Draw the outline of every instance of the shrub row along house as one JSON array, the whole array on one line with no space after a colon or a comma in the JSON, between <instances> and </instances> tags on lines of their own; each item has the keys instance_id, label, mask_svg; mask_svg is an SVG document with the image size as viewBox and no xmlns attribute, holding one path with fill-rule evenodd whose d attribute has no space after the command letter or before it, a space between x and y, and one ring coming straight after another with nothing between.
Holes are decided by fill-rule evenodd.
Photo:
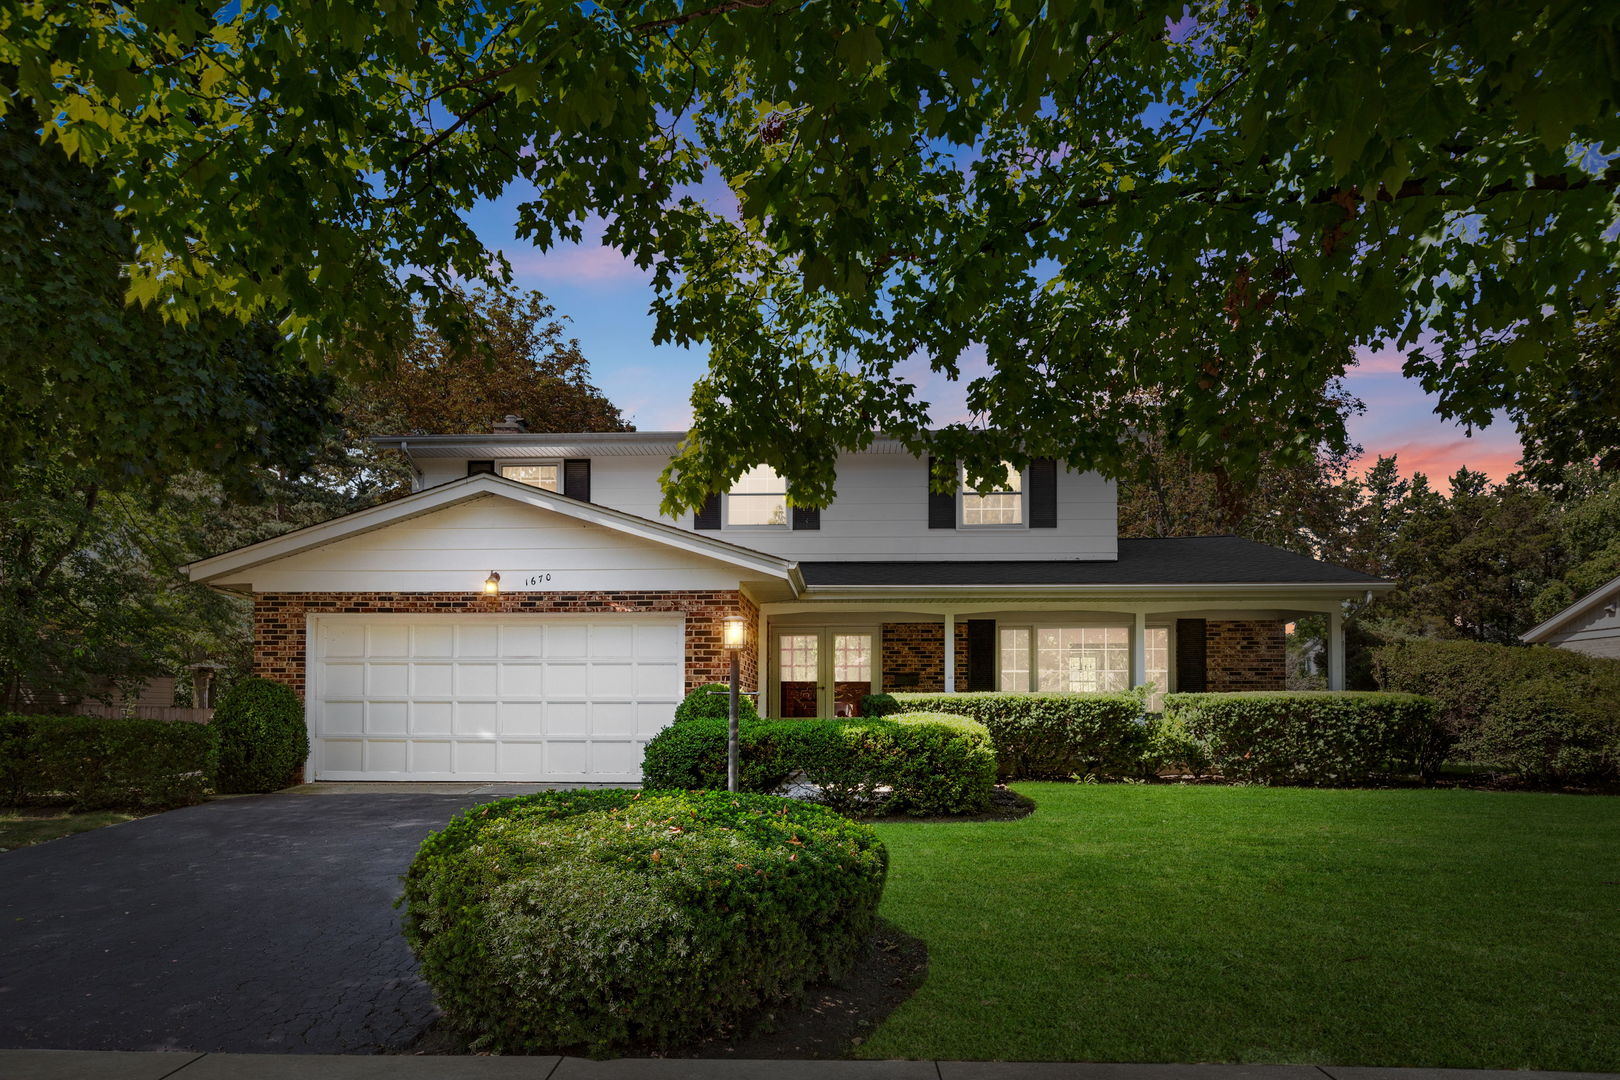
<instances>
[{"instance_id":1,"label":"shrub row along house","mask_svg":"<svg viewBox=\"0 0 1620 1080\"><path fill-rule=\"evenodd\" d=\"M1119 539L1114 483L1047 458L1013 470L995 490L930 491L930 465L887 438L838 460L838 498L820 512L790 506L782 478L763 466L682 519L661 517L659 475L684 436L678 432L390 437L379 441L404 452L416 471L411 495L191 565L192 580L253 595L256 673L292 686L304 699L313 750L305 775L315 779L452 779L621 782L639 779L643 748L689 689L726 677L723 619L741 615L749 629L740 659L744 688L759 691L762 714L784 717L855 715L864 696L881 691L1111 691L1152 683L1159 692L1282 689L1286 622L1309 613L1327 615L1329 686L1343 686L1342 603L1393 587L1377 578L1238 538Z\"/></svg>"}]
</instances>

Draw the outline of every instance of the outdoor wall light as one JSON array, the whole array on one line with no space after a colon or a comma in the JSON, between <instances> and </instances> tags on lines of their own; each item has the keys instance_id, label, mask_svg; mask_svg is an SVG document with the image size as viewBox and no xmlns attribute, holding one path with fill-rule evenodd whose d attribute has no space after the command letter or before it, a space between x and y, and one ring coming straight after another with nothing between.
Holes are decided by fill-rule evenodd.
<instances>
[{"instance_id":1,"label":"outdoor wall light","mask_svg":"<svg viewBox=\"0 0 1620 1080\"><path fill-rule=\"evenodd\" d=\"M724 647L729 650L738 650L744 646L746 639L746 620L740 616L730 616L723 619L724 626L723 639Z\"/></svg>"},{"instance_id":2,"label":"outdoor wall light","mask_svg":"<svg viewBox=\"0 0 1620 1080\"><path fill-rule=\"evenodd\" d=\"M500 577L499 573L492 570L484 582L483 590L486 595L496 595L499 593L500 581Z\"/></svg>"}]
</instances>

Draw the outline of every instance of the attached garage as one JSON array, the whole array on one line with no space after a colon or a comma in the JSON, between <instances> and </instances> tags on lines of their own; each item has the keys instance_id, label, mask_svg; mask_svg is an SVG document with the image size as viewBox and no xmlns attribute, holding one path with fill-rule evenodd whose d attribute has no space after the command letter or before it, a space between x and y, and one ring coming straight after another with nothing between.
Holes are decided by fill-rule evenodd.
<instances>
[{"instance_id":1,"label":"attached garage","mask_svg":"<svg viewBox=\"0 0 1620 1080\"><path fill-rule=\"evenodd\" d=\"M738 661L747 686L757 681L758 598L793 596L801 583L794 563L720 540L483 473L191 565L192 580L253 597L254 673L292 687L303 699L312 747L303 775L310 780L622 783L639 781L644 744L671 721L676 705L693 687L725 678L731 658L723 643L724 620L740 617L749 631Z\"/></svg>"},{"instance_id":2,"label":"attached garage","mask_svg":"<svg viewBox=\"0 0 1620 1080\"><path fill-rule=\"evenodd\" d=\"M667 723L683 694L684 619L678 615L547 616L481 614L467 617L333 615L311 617L311 685L306 696L315 780L441 780L627 782L639 780L643 744Z\"/></svg>"}]
</instances>

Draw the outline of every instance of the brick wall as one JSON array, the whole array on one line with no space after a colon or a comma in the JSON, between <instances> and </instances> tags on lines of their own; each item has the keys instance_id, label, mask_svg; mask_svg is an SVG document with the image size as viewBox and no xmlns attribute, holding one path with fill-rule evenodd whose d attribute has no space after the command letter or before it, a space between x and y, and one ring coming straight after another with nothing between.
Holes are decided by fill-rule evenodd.
<instances>
[{"instance_id":1,"label":"brick wall","mask_svg":"<svg viewBox=\"0 0 1620 1080\"><path fill-rule=\"evenodd\" d=\"M937 622L884 623L881 629L881 655L883 686L885 690L904 692L943 692L944 648L943 623ZM964 686L967 675L967 623L958 621L955 626L956 676L958 688ZM907 681L908 674L917 676L914 683Z\"/></svg>"},{"instance_id":2,"label":"brick wall","mask_svg":"<svg viewBox=\"0 0 1620 1080\"><path fill-rule=\"evenodd\" d=\"M680 613L685 615L686 689L729 678L729 658L723 644L723 618L740 613L746 620L747 640L740 657L740 678L745 690L757 683L757 606L738 591L637 591L617 593L504 593L494 597L465 593L263 593L254 596L254 674L289 685L302 697L304 691L307 614L537 614Z\"/></svg>"},{"instance_id":3,"label":"brick wall","mask_svg":"<svg viewBox=\"0 0 1620 1080\"><path fill-rule=\"evenodd\" d=\"M1211 692L1262 690L1281 690L1286 688L1285 623L1274 620L1208 620L1206 624L1206 655L1207 689Z\"/></svg>"}]
</instances>

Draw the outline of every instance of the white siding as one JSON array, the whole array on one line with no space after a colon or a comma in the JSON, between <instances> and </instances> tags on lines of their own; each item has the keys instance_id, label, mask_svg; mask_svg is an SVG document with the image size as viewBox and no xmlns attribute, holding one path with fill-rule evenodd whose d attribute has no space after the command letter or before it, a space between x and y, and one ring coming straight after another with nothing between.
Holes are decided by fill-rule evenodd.
<instances>
[{"instance_id":1,"label":"white siding","mask_svg":"<svg viewBox=\"0 0 1620 1080\"><path fill-rule=\"evenodd\" d=\"M1605 605L1562 627L1554 634L1545 639L1547 644L1594 656L1620 659L1620 608L1612 612Z\"/></svg>"},{"instance_id":2,"label":"white siding","mask_svg":"<svg viewBox=\"0 0 1620 1080\"><path fill-rule=\"evenodd\" d=\"M796 560L1037 559L1114 559L1117 554L1115 485L1096 474L1059 470L1057 481L1057 527L1048 529L1008 528L929 529L928 524L927 469L925 462L904 454L871 453L841 455L838 466L837 497L820 515L820 530L793 531L784 527L725 528L709 534L749 548ZM673 519L661 516L658 477L668 460L663 456L605 456L592 459L592 502L691 530L692 514ZM422 459L425 487L465 476L464 459Z\"/></svg>"},{"instance_id":3,"label":"white siding","mask_svg":"<svg viewBox=\"0 0 1620 1080\"><path fill-rule=\"evenodd\" d=\"M553 579L537 591L570 592L605 590L736 589L739 571L719 562L496 496L485 496L244 571L238 576L259 592L394 591L478 591L490 570L499 570L503 592L526 591L522 578L529 573L551 573Z\"/></svg>"}]
</instances>

